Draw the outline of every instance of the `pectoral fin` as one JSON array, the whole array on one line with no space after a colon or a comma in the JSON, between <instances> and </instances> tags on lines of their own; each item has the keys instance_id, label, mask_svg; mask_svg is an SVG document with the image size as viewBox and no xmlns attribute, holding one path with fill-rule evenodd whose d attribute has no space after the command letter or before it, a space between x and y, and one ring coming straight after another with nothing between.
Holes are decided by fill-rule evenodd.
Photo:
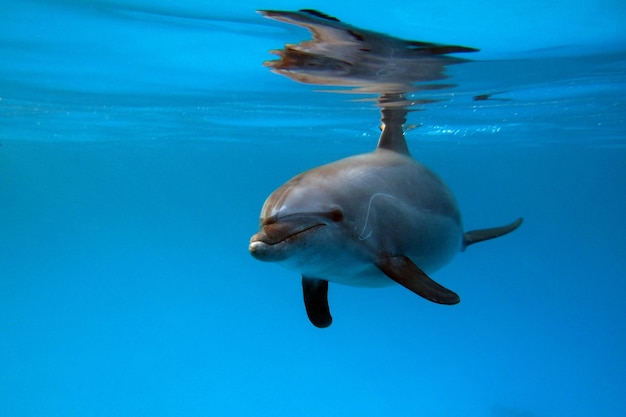
<instances>
[{"instance_id":1,"label":"pectoral fin","mask_svg":"<svg viewBox=\"0 0 626 417\"><path fill-rule=\"evenodd\" d=\"M442 286L433 280L406 256L401 256L381 255L376 262L376 265L383 273L396 282L415 293L435 303L450 305L460 303L460 297L455 293Z\"/></svg>"},{"instance_id":2,"label":"pectoral fin","mask_svg":"<svg viewBox=\"0 0 626 417\"><path fill-rule=\"evenodd\" d=\"M523 218L518 218L517 220L510 224L503 226L491 228L475 230L464 233L463 237L463 241L462 252L468 246L472 244L486 240L495 238L509 233L513 231L519 227L523 223Z\"/></svg>"},{"instance_id":3,"label":"pectoral fin","mask_svg":"<svg viewBox=\"0 0 626 417\"><path fill-rule=\"evenodd\" d=\"M308 317L312 324L319 328L324 328L330 326L332 322L332 317L330 313L327 295L328 291L328 281L319 279L308 278L303 276L302 281L303 293L305 306Z\"/></svg>"}]
</instances>

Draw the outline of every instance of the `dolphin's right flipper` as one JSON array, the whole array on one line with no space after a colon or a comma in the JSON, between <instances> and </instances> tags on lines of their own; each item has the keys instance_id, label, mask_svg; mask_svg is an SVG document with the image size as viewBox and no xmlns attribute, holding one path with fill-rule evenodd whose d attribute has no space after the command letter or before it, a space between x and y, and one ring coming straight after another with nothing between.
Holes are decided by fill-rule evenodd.
<instances>
[{"instance_id":1,"label":"dolphin's right flipper","mask_svg":"<svg viewBox=\"0 0 626 417\"><path fill-rule=\"evenodd\" d=\"M424 298L436 303L450 305L460 303L460 297L452 291L445 288L433 280L406 256L393 256L386 254L382 254L375 262L376 266L391 279L408 289Z\"/></svg>"},{"instance_id":2,"label":"dolphin's right flipper","mask_svg":"<svg viewBox=\"0 0 626 417\"><path fill-rule=\"evenodd\" d=\"M475 230L466 232L463 236L463 245L461 251L464 251L466 247L472 244L486 240L492 239L509 233L513 231L519 227L523 221L521 217L512 223L504 226L496 227L492 228Z\"/></svg>"},{"instance_id":3,"label":"dolphin's right flipper","mask_svg":"<svg viewBox=\"0 0 626 417\"><path fill-rule=\"evenodd\" d=\"M319 279L309 278L303 276L302 281L303 293L305 306L308 317L312 324L319 328L324 328L330 326L332 322L332 317L330 313L327 295L328 291L328 281Z\"/></svg>"}]
</instances>

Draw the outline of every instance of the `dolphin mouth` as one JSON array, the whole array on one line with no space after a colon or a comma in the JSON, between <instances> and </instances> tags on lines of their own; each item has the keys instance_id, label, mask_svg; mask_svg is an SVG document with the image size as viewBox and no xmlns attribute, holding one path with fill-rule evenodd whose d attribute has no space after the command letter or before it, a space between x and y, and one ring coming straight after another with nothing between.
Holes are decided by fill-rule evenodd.
<instances>
[{"instance_id":1,"label":"dolphin mouth","mask_svg":"<svg viewBox=\"0 0 626 417\"><path fill-rule=\"evenodd\" d=\"M267 224L257 233L250 238L249 251L253 257L259 260L266 261L276 261L288 259L291 245L295 242L301 240L302 236L327 224L317 222L313 223L280 222Z\"/></svg>"},{"instance_id":2,"label":"dolphin mouth","mask_svg":"<svg viewBox=\"0 0 626 417\"><path fill-rule=\"evenodd\" d=\"M263 226L260 232L257 233L251 237L251 243L260 242L269 245L273 245L290 242L296 239L301 235L314 229L324 226L326 225L324 223L304 224L296 224L293 222L274 223Z\"/></svg>"}]
</instances>

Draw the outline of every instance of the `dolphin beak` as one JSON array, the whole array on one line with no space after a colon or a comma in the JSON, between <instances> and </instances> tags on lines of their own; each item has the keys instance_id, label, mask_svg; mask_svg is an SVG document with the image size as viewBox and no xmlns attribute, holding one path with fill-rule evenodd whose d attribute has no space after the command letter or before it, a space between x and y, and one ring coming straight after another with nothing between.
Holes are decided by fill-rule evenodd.
<instances>
[{"instance_id":1,"label":"dolphin beak","mask_svg":"<svg viewBox=\"0 0 626 417\"><path fill-rule=\"evenodd\" d=\"M258 260L270 262L275 260L277 257L271 254L276 252L271 250L271 245L266 244L262 240L258 240L256 236L260 233L256 233L251 239L249 246L249 251L252 256Z\"/></svg>"},{"instance_id":2,"label":"dolphin beak","mask_svg":"<svg viewBox=\"0 0 626 417\"><path fill-rule=\"evenodd\" d=\"M279 261L287 258L289 250L293 243L300 240L306 232L325 226L325 223L320 223L319 219L311 218L309 219L303 218L293 220L276 222L264 225L259 232L253 235L250 240L249 249L252 256L261 261Z\"/></svg>"}]
</instances>

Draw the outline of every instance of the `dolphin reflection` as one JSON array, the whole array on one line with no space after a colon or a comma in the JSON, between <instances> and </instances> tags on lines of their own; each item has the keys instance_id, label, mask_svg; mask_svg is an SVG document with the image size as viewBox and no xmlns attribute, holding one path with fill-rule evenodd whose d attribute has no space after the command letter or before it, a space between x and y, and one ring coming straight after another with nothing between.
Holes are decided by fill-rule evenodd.
<instances>
[{"instance_id":1,"label":"dolphin reflection","mask_svg":"<svg viewBox=\"0 0 626 417\"><path fill-rule=\"evenodd\" d=\"M404 40L383 34L355 27L342 22L335 18L313 10L303 10L291 12L262 10L261 14L271 19L304 27L311 31L314 39L295 44L286 44L283 49L270 51L280 58L263 63L277 73L303 83L333 86L355 87L355 92L374 93L406 93L421 90L445 88L450 86L438 84L417 86L417 83L437 81L447 78L444 72L445 66L466 62L467 60L446 55L451 53L476 52L477 49L461 46Z\"/></svg>"}]
</instances>

